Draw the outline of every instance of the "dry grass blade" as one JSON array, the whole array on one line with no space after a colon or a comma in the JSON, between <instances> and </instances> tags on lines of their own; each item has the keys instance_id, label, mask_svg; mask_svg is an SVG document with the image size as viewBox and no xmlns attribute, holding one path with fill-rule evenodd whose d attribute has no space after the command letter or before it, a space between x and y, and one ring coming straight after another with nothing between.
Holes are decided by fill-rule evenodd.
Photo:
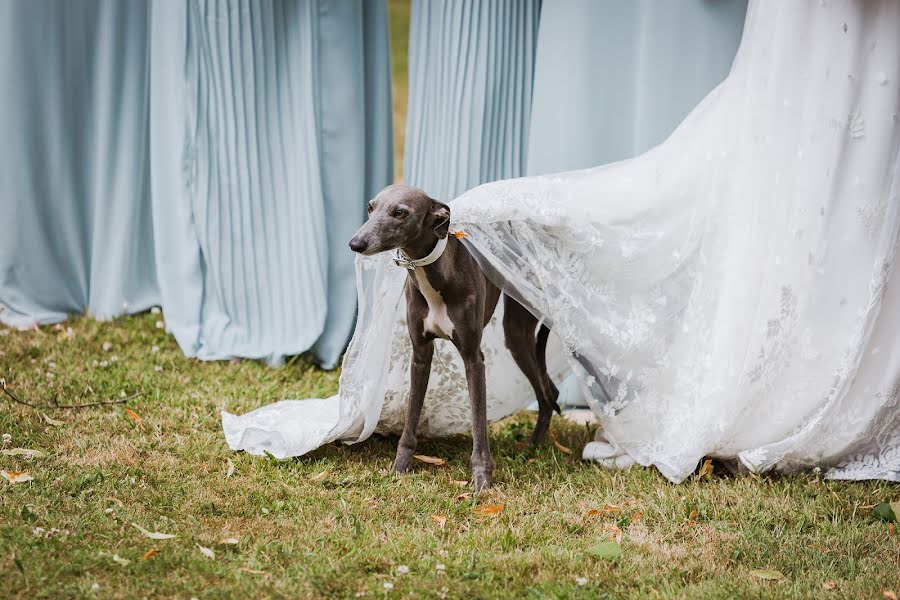
<instances>
[{"instance_id":1,"label":"dry grass blade","mask_svg":"<svg viewBox=\"0 0 900 600\"><path fill-rule=\"evenodd\" d=\"M443 459L435 457L424 455L414 455L414 458L422 462L436 466L447 466L447 461Z\"/></svg>"},{"instance_id":2,"label":"dry grass blade","mask_svg":"<svg viewBox=\"0 0 900 600\"><path fill-rule=\"evenodd\" d=\"M139 532L149 539L158 540L163 540L172 539L176 537L174 534L168 534L157 532L150 532L149 530L145 529L136 523L132 522L132 526L136 528Z\"/></svg>"},{"instance_id":3,"label":"dry grass blade","mask_svg":"<svg viewBox=\"0 0 900 600\"><path fill-rule=\"evenodd\" d=\"M708 478L713 472L713 463L711 459L704 460L704 462L699 472L698 477L701 479Z\"/></svg>"},{"instance_id":4,"label":"dry grass blade","mask_svg":"<svg viewBox=\"0 0 900 600\"><path fill-rule=\"evenodd\" d=\"M137 413L130 409L126 408L123 411L127 417L130 419L144 431L145 427L143 420Z\"/></svg>"},{"instance_id":5,"label":"dry grass blade","mask_svg":"<svg viewBox=\"0 0 900 600\"><path fill-rule=\"evenodd\" d=\"M569 448L563 445L557 440L556 436L552 431L550 434L551 440L555 448L568 455L572 455L573 451Z\"/></svg>"}]
</instances>

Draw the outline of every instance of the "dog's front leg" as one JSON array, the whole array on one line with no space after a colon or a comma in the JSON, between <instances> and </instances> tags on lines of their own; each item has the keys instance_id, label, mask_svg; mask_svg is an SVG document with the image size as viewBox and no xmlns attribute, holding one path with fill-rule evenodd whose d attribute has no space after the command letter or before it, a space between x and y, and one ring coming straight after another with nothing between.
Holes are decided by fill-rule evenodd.
<instances>
[{"instance_id":1,"label":"dog's front leg","mask_svg":"<svg viewBox=\"0 0 900 600\"><path fill-rule=\"evenodd\" d=\"M416 429L420 419L429 380L434 349L434 339L421 339L413 343L413 354L410 369L410 386L408 407L405 425L398 446L395 460L392 468L394 472L402 473L407 471L410 465L411 459L417 445Z\"/></svg>"},{"instance_id":2,"label":"dog's front leg","mask_svg":"<svg viewBox=\"0 0 900 600\"><path fill-rule=\"evenodd\" d=\"M486 386L484 358L479 346L475 346L472 350L461 350L465 366L472 414L473 442L472 463L475 491L483 491L491 486L492 480L493 462L489 444L486 410Z\"/></svg>"}]
</instances>

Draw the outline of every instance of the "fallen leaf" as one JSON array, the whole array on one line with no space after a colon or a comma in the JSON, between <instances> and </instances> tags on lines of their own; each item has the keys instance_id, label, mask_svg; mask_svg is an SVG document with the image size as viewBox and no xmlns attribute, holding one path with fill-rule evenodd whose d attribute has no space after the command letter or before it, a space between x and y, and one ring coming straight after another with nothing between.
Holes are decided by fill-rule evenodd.
<instances>
[{"instance_id":1,"label":"fallen leaf","mask_svg":"<svg viewBox=\"0 0 900 600\"><path fill-rule=\"evenodd\" d=\"M447 518L443 516L439 515L431 515L431 519L443 530L445 526L447 521Z\"/></svg>"},{"instance_id":2,"label":"fallen leaf","mask_svg":"<svg viewBox=\"0 0 900 600\"><path fill-rule=\"evenodd\" d=\"M450 479L451 483L460 487L466 487L469 483L468 481L462 480L456 480Z\"/></svg>"},{"instance_id":3,"label":"fallen leaf","mask_svg":"<svg viewBox=\"0 0 900 600\"><path fill-rule=\"evenodd\" d=\"M787 578L779 571L775 570L755 570L748 573L753 577L763 580L770 581L780 581Z\"/></svg>"},{"instance_id":4,"label":"fallen leaf","mask_svg":"<svg viewBox=\"0 0 900 600\"><path fill-rule=\"evenodd\" d=\"M50 417L44 413L41 413L41 415L48 424L52 426L62 426L66 424L64 421L54 419Z\"/></svg>"},{"instance_id":5,"label":"fallen leaf","mask_svg":"<svg viewBox=\"0 0 900 600\"><path fill-rule=\"evenodd\" d=\"M895 527L893 523L890 523L888 526L888 531L889 535L893 536L895 533Z\"/></svg>"},{"instance_id":6,"label":"fallen leaf","mask_svg":"<svg viewBox=\"0 0 900 600\"><path fill-rule=\"evenodd\" d=\"M124 407L123 412L143 430L146 428L141 417L137 413L130 409Z\"/></svg>"},{"instance_id":7,"label":"fallen leaf","mask_svg":"<svg viewBox=\"0 0 900 600\"><path fill-rule=\"evenodd\" d=\"M882 593L883 597L888 599L889 600L898 600L897 596L894 592L886 590L883 590Z\"/></svg>"},{"instance_id":8,"label":"fallen leaf","mask_svg":"<svg viewBox=\"0 0 900 600\"><path fill-rule=\"evenodd\" d=\"M900 512L900 503L892 502L894 503L883 503L878 505L873 508L873 514L880 519L886 521L897 521L897 514L894 510L895 505Z\"/></svg>"},{"instance_id":9,"label":"fallen leaf","mask_svg":"<svg viewBox=\"0 0 900 600\"><path fill-rule=\"evenodd\" d=\"M224 545L238 545L239 543L239 539L235 538L227 538L223 540L220 543Z\"/></svg>"},{"instance_id":10,"label":"fallen leaf","mask_svg":"<svg viewBox=\"0 0 900 600\"><path fill-rule=\"evenodd\" d=\"M570 455L573 453L571 449L561 444L557 439L554 433L550 432L551 441L556 448L565 454Z\"/></svg>"},{"instance_id":11,"label":"fallen leaf","mask_svg":"<svg viewBox=\"0 0 900 600\"><path fill-rule=\"evenodd\" d=\"M424 455L414 455L414 458L422 462L433 465L438 466L446 466L448 461L435 457Z\"/></svg>"},{"instance_id":12,"label":"fallen leaf","mask_svg":"<svg viewBox=\"0 0 900 600\"><path fill-rule=\"evenodd\" d=\"M700 470L698 477L701 479L709 477L713 472L713 464L711 459L704 460L704 462Z\"/></svg>"},{"instance_id":13,"label":"fallen leaf","mask_svg":"<svg viewBox=\"0 0 900 600\"><path fill-rule=\"evenodd\" d=\"M608 541L599 543L587 549L587 553L597 558L614 561L620 557L622 553L621 545L615 542Z\"/></svg>"},{"instance_id":14,"label":"fallen leaf","mask_svg":"<svg viewBox=\"0 0 900 600\"><path fill-rule=\"evenodd\" d=\"M202 546L198 544L195 544L202 554L210 559L215 560L215 554L213 550L209 548Z\"/></svg>"},{"instance_id":15,"label":"fallen leaf","mask_svg":"<svg viewBox=\"0 0 900 600\"><path fill-rule=\"evenodd\" d=\"M622 531L617 525L612 523L604 524L603 531L611 534L613 539L618 543L620 543L622 539Z\"/></svg>"},{"instance_id":16,"label":"fallen leaf","mask_svg":"<svg viewBox=\"0 0 900 600\"><path fill-rule=\"evenodd\" d=\"M324 479L328 474L328 470L324 470L313 477L309 478L313 481L320 481Z\"/></svg>"},{"instance_id":17,"label":"fallen leaf","mask_svg":"<svg viewBox=\"0 0 900 600\"><path fill-rule=\"evenodd\" d=\"M172 534L168 534L157 532L151 532L145 529L136 523L132 522L132 525L146 537L150 539L157 540L161 540L172 539L176 537L176 536Z\"/></svg>"},{"instance_id":18,"label":"fallen leaf","mask_svg":"<svg viewBox=\"0 0 900 600\"><path fill-rule=\"evenodd\" d=\"M3 470L0 474L12 484L22 483L32 481L33 477L26 472L10 472Z\"/></svg>"},{"instance_id":19,"label":"fallen leaf","mask_svg":"<svg viewBox=\"0 0 900 600\"><path fill-rule=\"evenodd\" d=\"M827 591L831 591L837 588L837 583L834 581L827 581L823 583L823 589Z\"/></svg>"},{"instance_id":20,"label":"fallen leaf","mask_svg":"<svg viewBox=\"0 0 900 600\"><path fill-rule=\"evenodd\" d=\"M235 466L233 462L230 458L227 458L227 464L226 477L229 478L233 476L235 470Z\"/></svg>"},{"instance_id":21,"label":"fallen leaf","mask_svg":"<svg viewBox=\"0 0 900 600\"><path fill-rule=\"evenodd\" d=\"M630 524L634 524L641 520L643 516L643 512L638 511L633 515L631 519Z\"/></svg>"},{"instance_id":22,"label":"fallen leaf","mask_svg":"<svg viewBox=\"0 0 900 600\"><path fill-rule=\"evenodd\" d=\"M147 560L159 552L158 548L154 547L149 550L143 555L142 560L146 561Z\"/></svg>"},{"instance_id":23,"label":"fallen leaf","mask_svg":"<svg viewBox=\"0 0 900 600\"><path fill-rule=\"evenodd\" d=\"M482 515L494 516L498 515L505 510L505 505L486 505L484 506L480 506L473 509L474 513Z\"/></svg>"},{"instance_id":24,"label":"fallen leaf","mask_svg":"<svg viewBox=\"0 0 900 600\"><path fill-rule=\"evenodd\" d=\"M613 514L621 512L621 507L610 503L606 503L602 509L594 509L590 510L587 514L588 517L608 514Z\"/></svg>"},{"instance_id":25,"label":"fallen leaf","mask_svg":"<svg viewBox=\"0 0 900 600\"><path fill-rule=\"evenodd\" d=\"M41 458L45 454L37 450L32 449L20 448L14 448L12 449L3 449L0 453L5 456L22 456L28 459L37 458Z\"/></svg>"},{"instance_id":26,"label":"fallen leaf","mask_svg":"<svg viewBox=\"0 0 900 600\"><path fill-rule=\"evenodd\" d=\"M466 492L459 494L455 499L457 502L461 500L466 500L471 498L473 494L470 492Z\"/></svg>"},{"instance_id":27,"label":"fallen leaf","mask_svg":"<svg viewBox=\"0 0 900 600\"><path fill-rule=\"evenodd\" d=\"M690 526L696 526L697 524L695 521L695 519L699 514L697 510L692 510L687 520L687 524Z\"/></svg>"},{"instance_id":28,"label":"fallen leaf","mask_svg":"<svg viewBox=\"0 0 900 600\"><path fill-rule=\"evenodd\" d=\"M118 554L114 554L112 558L113 561L123 566L128 566L131 562L130 560L119 557Z\"/></svg>"}]
</instances>

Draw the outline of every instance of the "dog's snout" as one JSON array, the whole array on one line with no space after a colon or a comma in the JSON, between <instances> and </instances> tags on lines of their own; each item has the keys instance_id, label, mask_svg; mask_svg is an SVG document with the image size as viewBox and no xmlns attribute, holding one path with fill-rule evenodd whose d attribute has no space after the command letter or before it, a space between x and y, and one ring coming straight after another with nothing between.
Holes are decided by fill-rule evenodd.
<instances>
[{"instance_id":1,"label":"dog's snout","mask_svg":"<svg viewBox=\"0 0 900 600\"><path fill-rule=\"evenodd\" d=\"M355 252L360 253L365 251L368 247L368 243L364 240L358 237L355 237L349 241L349 247Z\"/></svg>"}]
</instances>

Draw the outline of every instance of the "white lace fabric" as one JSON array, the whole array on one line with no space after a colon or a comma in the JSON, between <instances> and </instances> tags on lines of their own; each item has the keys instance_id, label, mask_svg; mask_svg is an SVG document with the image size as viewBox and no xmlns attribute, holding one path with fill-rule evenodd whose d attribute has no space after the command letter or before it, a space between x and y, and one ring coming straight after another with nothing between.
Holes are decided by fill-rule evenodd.
<instances>
[{"instance_id":1,"label":"white lace fabric","mask_svg":"<svg viewBox=\"0 0 900 600\"><path fill-rule=\"evenodd\" d=\"M465 242L494 280L551 325L550 371L558 379L574 371L593 410L600 416L603 435L618 452L681 482L705 455L739 459L752 471L825 467L832 478L900 480L900 345L900 287L895 260L900 224L900 4L893 0L828 2L760 0L751 4L742 44L729 78L705 99L665 143L636 159L588 170L498 182L473 189L451 203L453 226L468 233ZM314 405L301 401L271 405L240 417L222 416L231 448L293 456L333 440L360 441L374 432L399 432L405 411L410 351L401 289L407 273L382 256L359 261L360 319L344 364L340 395ZM421 430L431 437L470 429L467 391L462 363L451 343L438 341ZM485 334L490 419L500 418L530 405L534 396L505 349L496 317Z\"/></svg>"}]
</instances>

